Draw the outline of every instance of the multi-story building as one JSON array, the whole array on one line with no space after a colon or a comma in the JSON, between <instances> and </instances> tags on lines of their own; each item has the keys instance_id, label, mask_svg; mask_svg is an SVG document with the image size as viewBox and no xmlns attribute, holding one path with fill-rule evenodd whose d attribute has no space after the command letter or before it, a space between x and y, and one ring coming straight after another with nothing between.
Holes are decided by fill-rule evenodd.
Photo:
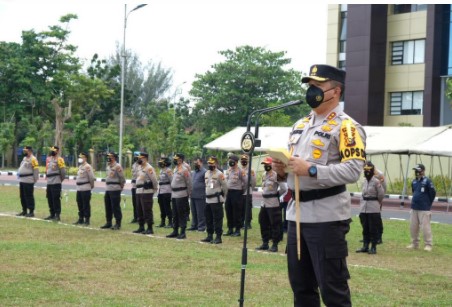
<instances>
[{"instance_id":1,"label":"multi-story building","mask_svg":"<svg viewBox=\"0 0 452 307\"><path fill-rule=\"evenodd\" d=\"M345 5L336 4L328 6L327 63L344 69L348 72L344 99L345 111L363 125L388 126L410 125L415 126L438 126L452 123L452 103L446 96L447 82L452 75L452 6L448 4L391 4Z\"/></svg>"}]
</instances>

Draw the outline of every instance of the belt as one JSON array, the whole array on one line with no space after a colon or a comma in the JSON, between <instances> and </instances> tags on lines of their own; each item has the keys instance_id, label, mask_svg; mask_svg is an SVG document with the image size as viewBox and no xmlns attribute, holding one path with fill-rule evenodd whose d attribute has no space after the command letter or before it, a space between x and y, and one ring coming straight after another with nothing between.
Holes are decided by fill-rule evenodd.
<instances>
[{"instance_id":1,"label":"belt","mask_svg":"<svg viewBox=\"0 0 452 307\"><path fill-rule=\"evenodd\" d=\"M159 185L168 185L171 183L169 182L159 182Z\"/></svg>"},{"instance_id":2,"label":"belt","mask_svg":"<svg viewBox=\"0 0 452 307\"><path fill-rule=\"evenodd\" d=\"M136 179L132 179L131 182L132 183L136 183Z\"/></svg>"},{"instance_id":3,"label":"belt","mask_svg":"<svg viewBox=\"0 0 452 307\"><path fill-rule=\"evenodd\" d=\"M118 182L106 182L106 185L120 185L120 183Z\"/></svg>"},{"instance_id":4,"label":"belt","mask_svg":"<svg viewBox=\"0 0 452 307\"><path fill-rule=\"evenodd\" d=\"M374 200L378 200L378 198L376 197L363 197L363 200L370 201Z\"/></svg>"},{"instance_id":5,"label":"belt","mask_svg":"<svg viewBox=\"0 0 452 307\"><path fill-rule=\"evenodd\" d=\"M60 176L60 174L56 173L52 173L54 174L46 174L46 177L51 177Z\"/></svg>"},{"instance_id":6,"label":"belt","mask_svg":"<svg viewBox=\"0 0 452 307\"><path fill-rule=\"evenodd\" d=\"M220 196L218 195L220 194L216 195L218 194L213 194L211 195L206 195L206 198L212 198Z\"/></svg>"},{"instance_id":7,"label":"belt","mask_svg":"<svg viewBox=\"0 0 452 307\"><path fill-rule=\"evenodd\" d=\"M300 201L305 202L311 201L314 200L321 199L339 194L346 191L346 186L344 185L339 185L341 186L337 186L325 189L318 189L306 191L300 191ZM295 193L293 190L292 198L295 199Z\"/></svg>"},{"instance_id":8,"label":"belt","mask_svg":"<svg viewBox=\"0 0 452 307\"><path fill-rule=\"evenodd\" d=\"M19 174L19 177L24 177L33 176L33 173L29 174Z\"/></svg>"},{"instance_id":9,"label":"belt","mask_svg":"<svg viewBox=\"0 0 452 307\"><path fill-rule=\"evenodd\" d=\"M79 185L90 184L90 182L76 182L76 185Z\"/></svg>"},{"instance_id":10,"label":"belt","mask_svg":"<svg viewBox=\"0 0 452 307\"><path fill-rule=\"evenodd\" d=\"M262 194L263 198L279 198L279 193L275 193L273 194Z\"/></svg>"},{"instance_id":11,"label":"belt","mask_svg":"<svg viewBox=\"0 0 452 307\"><path fill-rule=\"evenodd\" d=\"M187 187L182 187L180 188L173 188L172 191L175 192L180 191L187 190Z\"/></svg>"},{"instance_id":12,"label":"belt","mask_svg":"<svg viewBox=\"0 0 452 307\"><path fill-rule=\"evenodd\" d=\"M145 186L143 184L140 184L136 185L136 188L142 188Z\"/></svg>"}]
</instances>

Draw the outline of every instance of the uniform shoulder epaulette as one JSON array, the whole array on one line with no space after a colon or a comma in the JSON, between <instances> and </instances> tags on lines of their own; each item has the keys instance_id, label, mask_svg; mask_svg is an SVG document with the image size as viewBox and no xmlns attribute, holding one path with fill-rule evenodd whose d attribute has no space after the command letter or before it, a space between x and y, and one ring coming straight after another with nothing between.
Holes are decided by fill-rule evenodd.
<instances>
[{"instance_id":1,"label":"uniform shoulder epaulette","mask_svg":"<svg viewBox=\"0 0 452 307\"><path fill-rule=\"evenodd\" d=\"M58 166L59 168L63 168L65 167L65 163L63 158L62 157L58 157Z\"/></svg>"},{"instance_id":2,"label":"uniform shoulder epaulette","mask_svg":"<svg viewBox=\"0 0 452 307\"><path fill-rule=\"evenodd\" d=\"M31 161L32 167L35 168L33 169L38 168L39 164L37 159L34 157L32 157Z\"/></svg>"}]
</instances>

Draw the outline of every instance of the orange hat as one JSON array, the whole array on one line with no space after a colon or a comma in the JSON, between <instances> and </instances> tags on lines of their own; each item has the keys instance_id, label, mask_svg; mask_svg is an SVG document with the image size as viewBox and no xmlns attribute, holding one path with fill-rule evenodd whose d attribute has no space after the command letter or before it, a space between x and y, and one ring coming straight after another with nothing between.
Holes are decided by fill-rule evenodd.
<instances>
[{"instance_id":1,"label":"orange hat","mask_svg":"<svg viewBox=\"0 0 452 307\"><path fill-rule=\"evenodd\" d=\"M262 164L272 164L272 158L270 156L266 156L268 157L264 158L263 162L260 163Z\"/></svg>"}]
</instances>

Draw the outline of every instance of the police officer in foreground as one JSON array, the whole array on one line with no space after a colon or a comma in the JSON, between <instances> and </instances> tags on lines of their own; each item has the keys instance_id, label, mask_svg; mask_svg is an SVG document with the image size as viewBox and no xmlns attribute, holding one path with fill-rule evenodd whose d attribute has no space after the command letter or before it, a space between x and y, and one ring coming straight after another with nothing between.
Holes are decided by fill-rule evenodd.
<instances>
[{"instance_id":1,"label":"police officer in foreground","mask_svg":"<svg viewBox=\"0 0 452 307\"><path fill-rule=\"evenodd\" d=\"M133 163L131 169L132 175L131 182L132 186L131 191L133 211L133 218L130 223L137 223L137 214L136 195L136 190L137 190L136 186L136 182L138 171L139 164L137 163L138 159L137 155L134 152Z\"/></svg>"},{"instance_id":2,"label":"police officer in foreground","mask_svg":"<svg viewBox=\"0 0 452 307\"><path fill-rule=\"evenodd\" d=\"M239 168L237 164L239 159L236 155L232 154L229 158L229 167L227 175L228 194L225 203L225 207L228 231L227 230L226 236L241 236L242 221L243 201L243 191L246 186L245 180L246 175L243 170ZM235 231L233 230L235 226Z\"/></svg>"},{"instance_id":3,"label":"police officer in foreground","mask_svg":"<svg viewBox=\"0 0 452 307\"><path fill-rule=\"evenodd\" d=\"M243 230L246 226L248 230L251 229L252 214L253 200L252 195L253 191L256 186L256 177L255 173L253 169L251 169L251 173L250 186L246 189L244 191L242 198L243 207L241 220L242 228ZM245 175L244 180L246 185L248 181L248 170L249 156L246 154L242 154L240 160L242 170ZM249 189L249 199L248 206L245 205L247 204L246 200ZM245 210L247 213L247 219L245 222Z\"/></svg>"},{"instance_id":4,"label":"police officer in foreground","mask_svg":"<svg viewBox=\"0 0 452 307\"><path fill-rule=\"evenodd\" d=\"M205 212L207 237L200 241L215 244L221 244L222 240L221 238L223 231L222 227L224 214L223 207L224 198L227 193L227 185L223 173L216 168L217 162L217 157L211 156L208 160L208 169L204 175L206 194L206 203ZM216 235L215 239L213 239L213 235L214 231Z\"/></svg>"},{"instance_id":5,"label":"police officer in foreground","mask_svg":"<svg viewBox=\"0 0 452 307\"><path fill-rule=\"evenodd\" d=\"M138 161L137 162L139 166L138 171L136 185L137 188L136 195L137 212L139 227L134 233L153 234L153 199L154 191L158 190L158 185L156 176L154 168L148 163L148 154L144 152L141 152L138 157ZM144 224L146 223L148 227L146 231L144 228Z\"/></svg>"},{"instance_id":6,"label":"police officer in foreground","mask_svg":"<svg viewBox=\"0 0 452 307\"><path fill-rule=\"evenodd\" d=\"M173 173L170 167L172 163L168 157L163 157L159 160L158 165L160 169L159 178L158 200L160 211L161 219L161 223L157 227L173 228L172 218L171 199L171 184L173 176ZM165 221L167 217L168 223L166 226Z\"/></svg>"},{"instance_id":7,"label":"police officer in foreground","mask_svg":"<svg viewBox=\"0 0 452 307\"><path fill-rule=\"evenodd\" d=\"M206 198L205 174L207 170L203 167L203 159L197 156L194 160L194 170L192 173L192 184L191 203L192 222L191 227L187 230L193 231L197 230L201 232L204 232L206 228L205 216Z\"/></svg>"},{"instance_id":8,"label":"police officer in foreground","mask_svg":"<svg viewBox=\"0 0 452 307\"><path fill-rule=\"evenodd\" d=\"M363 237L363 247L355 251L361 253L376 254L376 247L379 237L379 223L381 220L381 203L384 197L384 189L379 179L374 176L375 171L375 167L371 161L367 161L364 167L364 175L365 179L362 188L362 198L360 202L360 212L359 217L363 229L362 233ZM369 244L371 244L370 250L369 248Z\"/></svg>"},{"instance_id":9,"label":"police officer in foreground","mask_svg":"<svg viewBox=\"0 0 452 307\"><path fill-rule=\"evenodd\" d=\"M172 211L173 215L173 232L166 237L171 238L185 239L186 237L187 211L187 207L189 207L188 201L191 193L192 186L192 182L190 172L188 168L184 165L183 154L178 153L174 157L173 162L176 166L174 172L171 184L172 192L172 198L174 199ZM179 227L181 231L179 234Z\"/></svg>"},{"instance_id":10,"label":"police officer in foreground","mask_svg":"<svg viewBox=\"0 0 452 307\"><path fill-rule=\"evenodd\" d=\"M66 170L65 163L63 158L59 156L59 146L51 146L49 156L47 160L47 165L46 178L47 182L46 197L47 197L50 214L45 220L51 220L60 221L61 207L61 200L62 182L64 181L66 174Z\"/></svg>"},{"instance_id":11,"label":"police officer in foreground","mask_svg":"<svg viewBox=\"0 0 452 307\"><path fill-rule=\"evenodd\" d=\"M38 161L33 154L32 146L25 146L23 150L23 159L19 167L17 174L19 178L19 183L20 197L22 209L21 213L17 214L17 216L34 217L35 204L34 193L34 184L38 181L39 177L39 168Z\"/></svg>"},{"instance_id":12,"label":"police officer in foreground","mask_svg":"<svg viewBox=\"0 0 452 307\"><path fill-rule=\"evenodd\" d=\"M301 82L310 84L306 94L306 101L312 109L311 113L295 123L289 136L289 150L291 157L288 163L289 173L284 172L286 165L279 160L273 159L273 169L277 172L279 181L287 181L289 190L299 189L300 203L301 255L299 260L297 248L296 223L296 207L294 201L290 202L287 211L288 228L287 255L289 279L294 295L294 306L320 306L320 293L325 306L351 306L350 290L348 284L349 274L346 262L348 251L345 237L350 228L351 214L351 200L345 184L354 183L359 179L365 162L365 145L366 137L364 129L344 112L339 102L344 90L345 72L329 65L312 65L308 76L303 78ZM294 176L298 176L296 188ZM293 193L295 199L297 193Z\"/></svg>"},{"instance_id":13,"label":"police officer in foreground","mask_svg":"<svg viewBox=\"0 0 452 307\"><path fill-rule=\"evenodd\" d=\"M118 157L115 153L111 152L107 154L106 183L106 191L104 197L104 202L106 218L106 223L99 228L106 229L119 230L121 227L122 215L122 211L120 206L121 196L121 191L123 190L125 183L125 178L123 170L120 164L116 162ZM112 225L113 215L116 221L115 225Z\"/></svg>"},{"instance_id":14,"label":"police officer in foreground","mask_svg":"<svg viewBox=\"0 0 452 307\"><path fill-rule=\"evenodd\" d=\"M87 154L82 152L79 155L78 161L79 167L76 179L77 191L76 195L76 199L78 207L78 213L79 217L78 221L73 224L77 225L83 225L87 226L90 225L91 207L90 203L91 197L91 191L94 187L95 179L93 169L91 165L87 163Z\"/></svg>"},{"instance_id":15,"label":"police officer in foreground","mask_svg":"<svg viewBox=\"0 0 452 307\"><path fill-rule=\"evenodd\" d=\"M286 193L285 185L280 185L277 180L277 173L272 170L272 157L266 157L263 162L265 171L262 178L262 196L263 198L259 215L259 221L262 240L263 244L255 249L258 250L268 250L271 252L278 252L278 244L281 238L281 227L282 219L279 199L279 195ZM273 243L270 249L269 247L269 242L271 239Z\"/></svg>"}]
</instances>

